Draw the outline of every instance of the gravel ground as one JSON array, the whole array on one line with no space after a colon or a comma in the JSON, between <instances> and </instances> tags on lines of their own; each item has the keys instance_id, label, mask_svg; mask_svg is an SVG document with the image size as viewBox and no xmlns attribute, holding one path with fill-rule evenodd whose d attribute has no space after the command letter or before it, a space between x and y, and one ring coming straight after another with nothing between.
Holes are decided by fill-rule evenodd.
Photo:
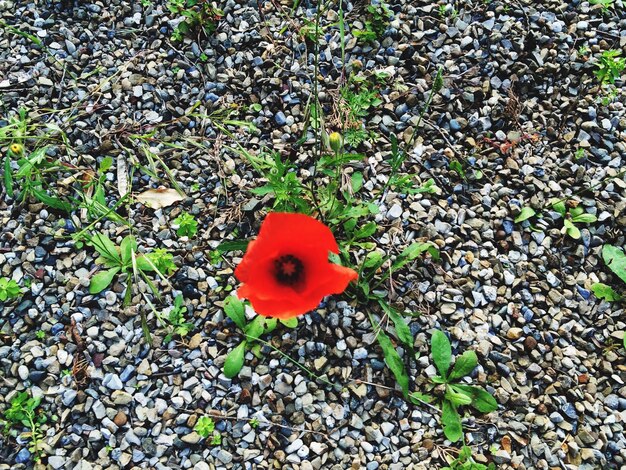
<instances>
[{"instance_id":1,"label":"gravel ground","mask_svg":"<svg viewBox=\"0 0 626 470\"><path fill-rule=\"evenodd\" d=\"M0 36L0 127L21 106L40 116L38 121L63 126L70 142L56 155L70 165L92 168L109 155L115 165L106 173L108 204L118 202L118 170L141 158L141 143L129 136L156 132L144 142L165 160L188 197L179 204L154 211L136 203L129 209L141 247L168 247L181 269L162 287L166 306L176 290L183 294L194 329L184 342L163 343L155 318L140 292L149 292L141 282L128 308L122 306L124 285L118 281L99 295L88 294L96 256L90 248L78 249L68 235L88 225L78 211L70 217L33 201L20 205L6 196L0 203L0 275L32 284L21 300L4 304L0 333L0 410L22 389L43 397L45 464L54 469L147 468L431 469L445 466L444 455L455 455L432 409L407 404L395 387L362 308L335 296L301 320L297 329L273 333L272 344L316 373L346 387L334 391L270 349L259 359L249 353L240 376L231 380L220 373L225 356L242 338L220 308L225 297L237 283L232 270L240 258L230 253L222 263L212 265L209 254L221 240L253 237L271 204L248 191L261 183L249 164L229 149L234 143L217 126L225 109L260 129L256 135L227 125L245 149L273 148L297 163L302 178L311 176L313 139L299 146L314 74L314 55L300 25L314 18L316 4L303 1L290 16L291 2L222 2L225 15L209 38L171 42L170 37L176 23L163 2L20 2L0 0L0 20L40 39L46 49L4 27ZM442 250L442 263L418 263L395 279L394 303L419 315L410 322L422 357L410 374L419 391L435 371L427 349L432 328L449 331L455 353L475 349L481 363L472 377L498 399L499 411L465 419L466 440L477 459L503 469L626 469L626 365L621 341L626 325L621 304L599 301L589 290L598 281L623 289L599 256L603 243L625 246L626 186L625 178L610 179L625 168L626 114L621 90L611 104L601 104L593 57L610 48L626 52L626 11L621 0L607 13L585 1L459 1L442 16L432 1L391 2L394 17L381 40L365 47L348 34L345 50L348 69L389 73L379 87L383 104L369 110L365 126L383 137L361 145L367 192L380 206L374 240L380 249L394 254L419 236L435 241ZM393 132L406 142L441 65L445 82L423 123L415 149L402 171L424 181L433 177L442 193L407 195L382 190L389 171L387 137ZM341 77L341 51L336 10L324 14L319 66L321 98L332 127L341 118L332 114ZM548 200L572 196L599 221L582 227L580 241L561 235L559 214L547 210L533 229L513 221L523 206L542 207ZM33 468L32 456L22 441L5 436L0 439L0 469ZM191 241L176 236L171 223L183 209L197 216L199 233ZM214 414L222 445L210 445L192 429L204 413ZM161 183L138 170L128 183L135 194ZM63 373L83 354L89 367L83 384ZM346 3L347 22L354 25L363 17L364 3ZM125 232L107 220L96 226L119 243ZM140 317L144 313L155 335L152 349L144 343ZM448 168L454 158L467 162L465 180ZM585 157L573 158L580 147Z\"/></svg>"}]
</instances>

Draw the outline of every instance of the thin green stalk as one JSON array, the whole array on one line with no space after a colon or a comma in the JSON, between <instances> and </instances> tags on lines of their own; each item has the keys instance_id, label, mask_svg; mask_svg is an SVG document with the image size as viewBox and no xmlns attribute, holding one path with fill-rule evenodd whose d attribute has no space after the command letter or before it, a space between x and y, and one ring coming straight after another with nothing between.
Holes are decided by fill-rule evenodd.
<instances>
[{"instance_id":1,"label":"thin green stalk","mask_svg":"<svg viewBox=\"0 0 626 470\"><path fill-rule=\"evenodd\" d=\"M314 75L313 79L314 89L314 104L316 112L314 130L315 134L314 153L314 161L318 161L321 150L319 135L321 124L319 117L321 112L319 100L318 80L319 68L319 28L321 16L321 0L317 0L316 5L315 34L316 41L315 42L314 65Z\"/></svg>"},{"instance_id":2,"label":"thin green stalk","mask_svg":"<svg viewBox=\"0 0 626 470\"><path fill-rule=\"evenodd\" d=\"M425 114L428 110L430 106L435 94L441 89L441 83L443 71L443 67L440 66L438 70L435 78L430 92L426 102L420 113L417 123L414 127L412 135L406 147L410 149L417 135L417 132Z\"/></svg>"},{"instance_id":3,"label":"thin green stalk","mask_svg":"<svg viewBox=\"0 0 626 470\"><path fill-rule=\"evenodd\" d=\"M335 389L333 390L340 391L343 387L339 384L335 384L324 378L317 375L312 371L308 368L295 360L285 353L272 345L268 342L260 338L256 338L248 335L245 335L252 339L257 341L269 347L273 350L277 352L282 356L307 373L311 376Z\"/></svg>"}]
</instances>

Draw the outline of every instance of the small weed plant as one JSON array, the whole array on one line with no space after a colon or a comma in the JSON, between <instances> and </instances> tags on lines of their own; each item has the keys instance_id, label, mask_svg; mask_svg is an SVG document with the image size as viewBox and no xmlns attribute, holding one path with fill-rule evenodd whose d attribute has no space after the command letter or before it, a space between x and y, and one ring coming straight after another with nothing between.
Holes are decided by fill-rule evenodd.
<instances>
[{"instance_id":1,"label":"small weed plant","mask_svg":"<svg viewBox=\"0 0 626 470\"><path fill-rule=\"evenodd\" d=\"M168 10L182 19L175 28L172 36L172 40L177 41L182 41L185 36L189 36L195 33L201 33L205 36L208 36L216 30L219 20L223 17L223 12L218 8L207 0L168 0L167 5Z\"/></svg>"},{"instance_id":2,"label":"small weed plant","mask_svg":"<svg viewBox=\"0 0 626 470\"><path fill-rule=\"evenodd\" d=\"M486 391L479 387L474 386L461 382L465 378L469 376L479 363L475 351L467 351L457 358L452 367L452 356L451 345L446 335L441 330L434 330L431 340L431 353L439 375L432 377L432 381L436 386L435 394L440 398L442 411L441 420L445 435L451 442L456 442L462 439L463 435L461 416L458 411L460 406L470 406L482 413L488 413L496 410L498 405L494 398Z\"/></svg>"},{"instance_id":3,"label":"small weed plant","mask_svg":"<svg viewBox=\"0 0 626 470\"><path fill-rule=\"evenodd\" d=\"M621 51L613 49L604 51L600 56L597 63L597 69L594 73L602 85L613 85L621 76L623 74L626 67L626 58L621 57Z\"/></svg>"},{"instance_id":4,"label":"small weed plant","mask_svg":"<svg viewBox=\"0 0 626 470\"><path fill-rule=\"evenodd\" d=\"M197 233L198 223L193 215L186 212L182 212L174 221L174 224L177 226L176 231L177 235L181 237L184 236L191 238Z\"/></svg>"},{"instance_id":5,"label":"small weed plant","mask_svg":"<svg viewBox=\"0 0 626 470\"><path fill-rule=\"evenodd\" d=\"M21 294L22 291L18 283L14 280L3 277L4 278L0 278L0 301L3 302L12 300L18 298Z\"/></svg>"},{"instance_id":6,"label":"small weed plant","mask_svg":"<svg viewBox=\"0 0 626 470\"><path fill-rule=\"evenodd\" d=\"M41 442L44 437L41 427L47 421L47 417L38 409L41 402L41 397L31 397L28 392L24 391L19 393L11 399L10 406L4 413L4 425L8 428L18 428L22 427L29 430L22 436L29 439L28 449L34 457L35 462L40 462L43 455L41 447Z\"/></svg>"}]
</instances>

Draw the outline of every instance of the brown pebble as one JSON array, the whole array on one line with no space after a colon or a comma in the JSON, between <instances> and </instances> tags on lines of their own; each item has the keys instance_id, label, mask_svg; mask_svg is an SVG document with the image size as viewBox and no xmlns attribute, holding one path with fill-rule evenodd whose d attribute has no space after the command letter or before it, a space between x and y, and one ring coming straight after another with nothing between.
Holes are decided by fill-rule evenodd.
<instances>
[{"instance_id":1,"label":"brown pebble","mask_svg":"<svg viewBox=\"0 0 626 470\"><path fill-rule=\"evenodd\" d=\"M121 411L118 411L118 412L112 421L119 427L123 426L127 423L128 419L125 413Z\"/></svg>"},{"instance_id":2,"label":"brown pebble","mask_svg":"<svg viewBox=\"0 0 626 470\"><path fill-rule=\"evenodd\" d=\"M581 384L585 384L589 382L589 376L586 374L582 374L578 376L578 382Z\"/></svg>"},{"instance_id":3,"label":"brown pebble","mask_svg":"<svg viewBox=\"0 0 626 470\"><path fill-rule=\"evenodd\" d=\"M530 336L529 336L525 338L524 343L525 348L529 351L534 350L537 346L537 342L534 337Z\"/></svg>"},{"instance_id":4,"label":"brown pebble","mask_svg":"<svg viewBox=\"0 0 626 470\"><path fill-rule=\"evenodd\" d=\"M537 413L543 415L547 414L548 411L546 405L542 403L538 405L536 409Z\"/></svg>"},{"instance_id":5,"label":"brown pebble","mask_svg":"<svg viewBox=\"0 0 626 470\"><path fill-rule=\"evenodd\" d=\"M433 449L434 447L434 442L430 439L425 439L422 444L422 447L429 451Z\"/></svg>"}]
</instances>

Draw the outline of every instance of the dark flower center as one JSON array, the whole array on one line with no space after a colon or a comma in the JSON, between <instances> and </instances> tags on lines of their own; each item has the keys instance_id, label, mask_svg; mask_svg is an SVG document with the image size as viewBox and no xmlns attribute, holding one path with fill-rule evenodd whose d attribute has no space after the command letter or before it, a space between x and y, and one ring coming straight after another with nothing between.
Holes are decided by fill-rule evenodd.
<instances>
[{"instance_id":1,"label":"dark flower center","mask_svg":"<svg viewBox=\"0 0 626 470\"><path fill-rule=\"evenodd\" d=\"M301 282L304 277L304 266L301 260L292 255L284 255L274 260L275 274L276 280L281 284L292 286Z\"/></svg>"}]
</instances>

